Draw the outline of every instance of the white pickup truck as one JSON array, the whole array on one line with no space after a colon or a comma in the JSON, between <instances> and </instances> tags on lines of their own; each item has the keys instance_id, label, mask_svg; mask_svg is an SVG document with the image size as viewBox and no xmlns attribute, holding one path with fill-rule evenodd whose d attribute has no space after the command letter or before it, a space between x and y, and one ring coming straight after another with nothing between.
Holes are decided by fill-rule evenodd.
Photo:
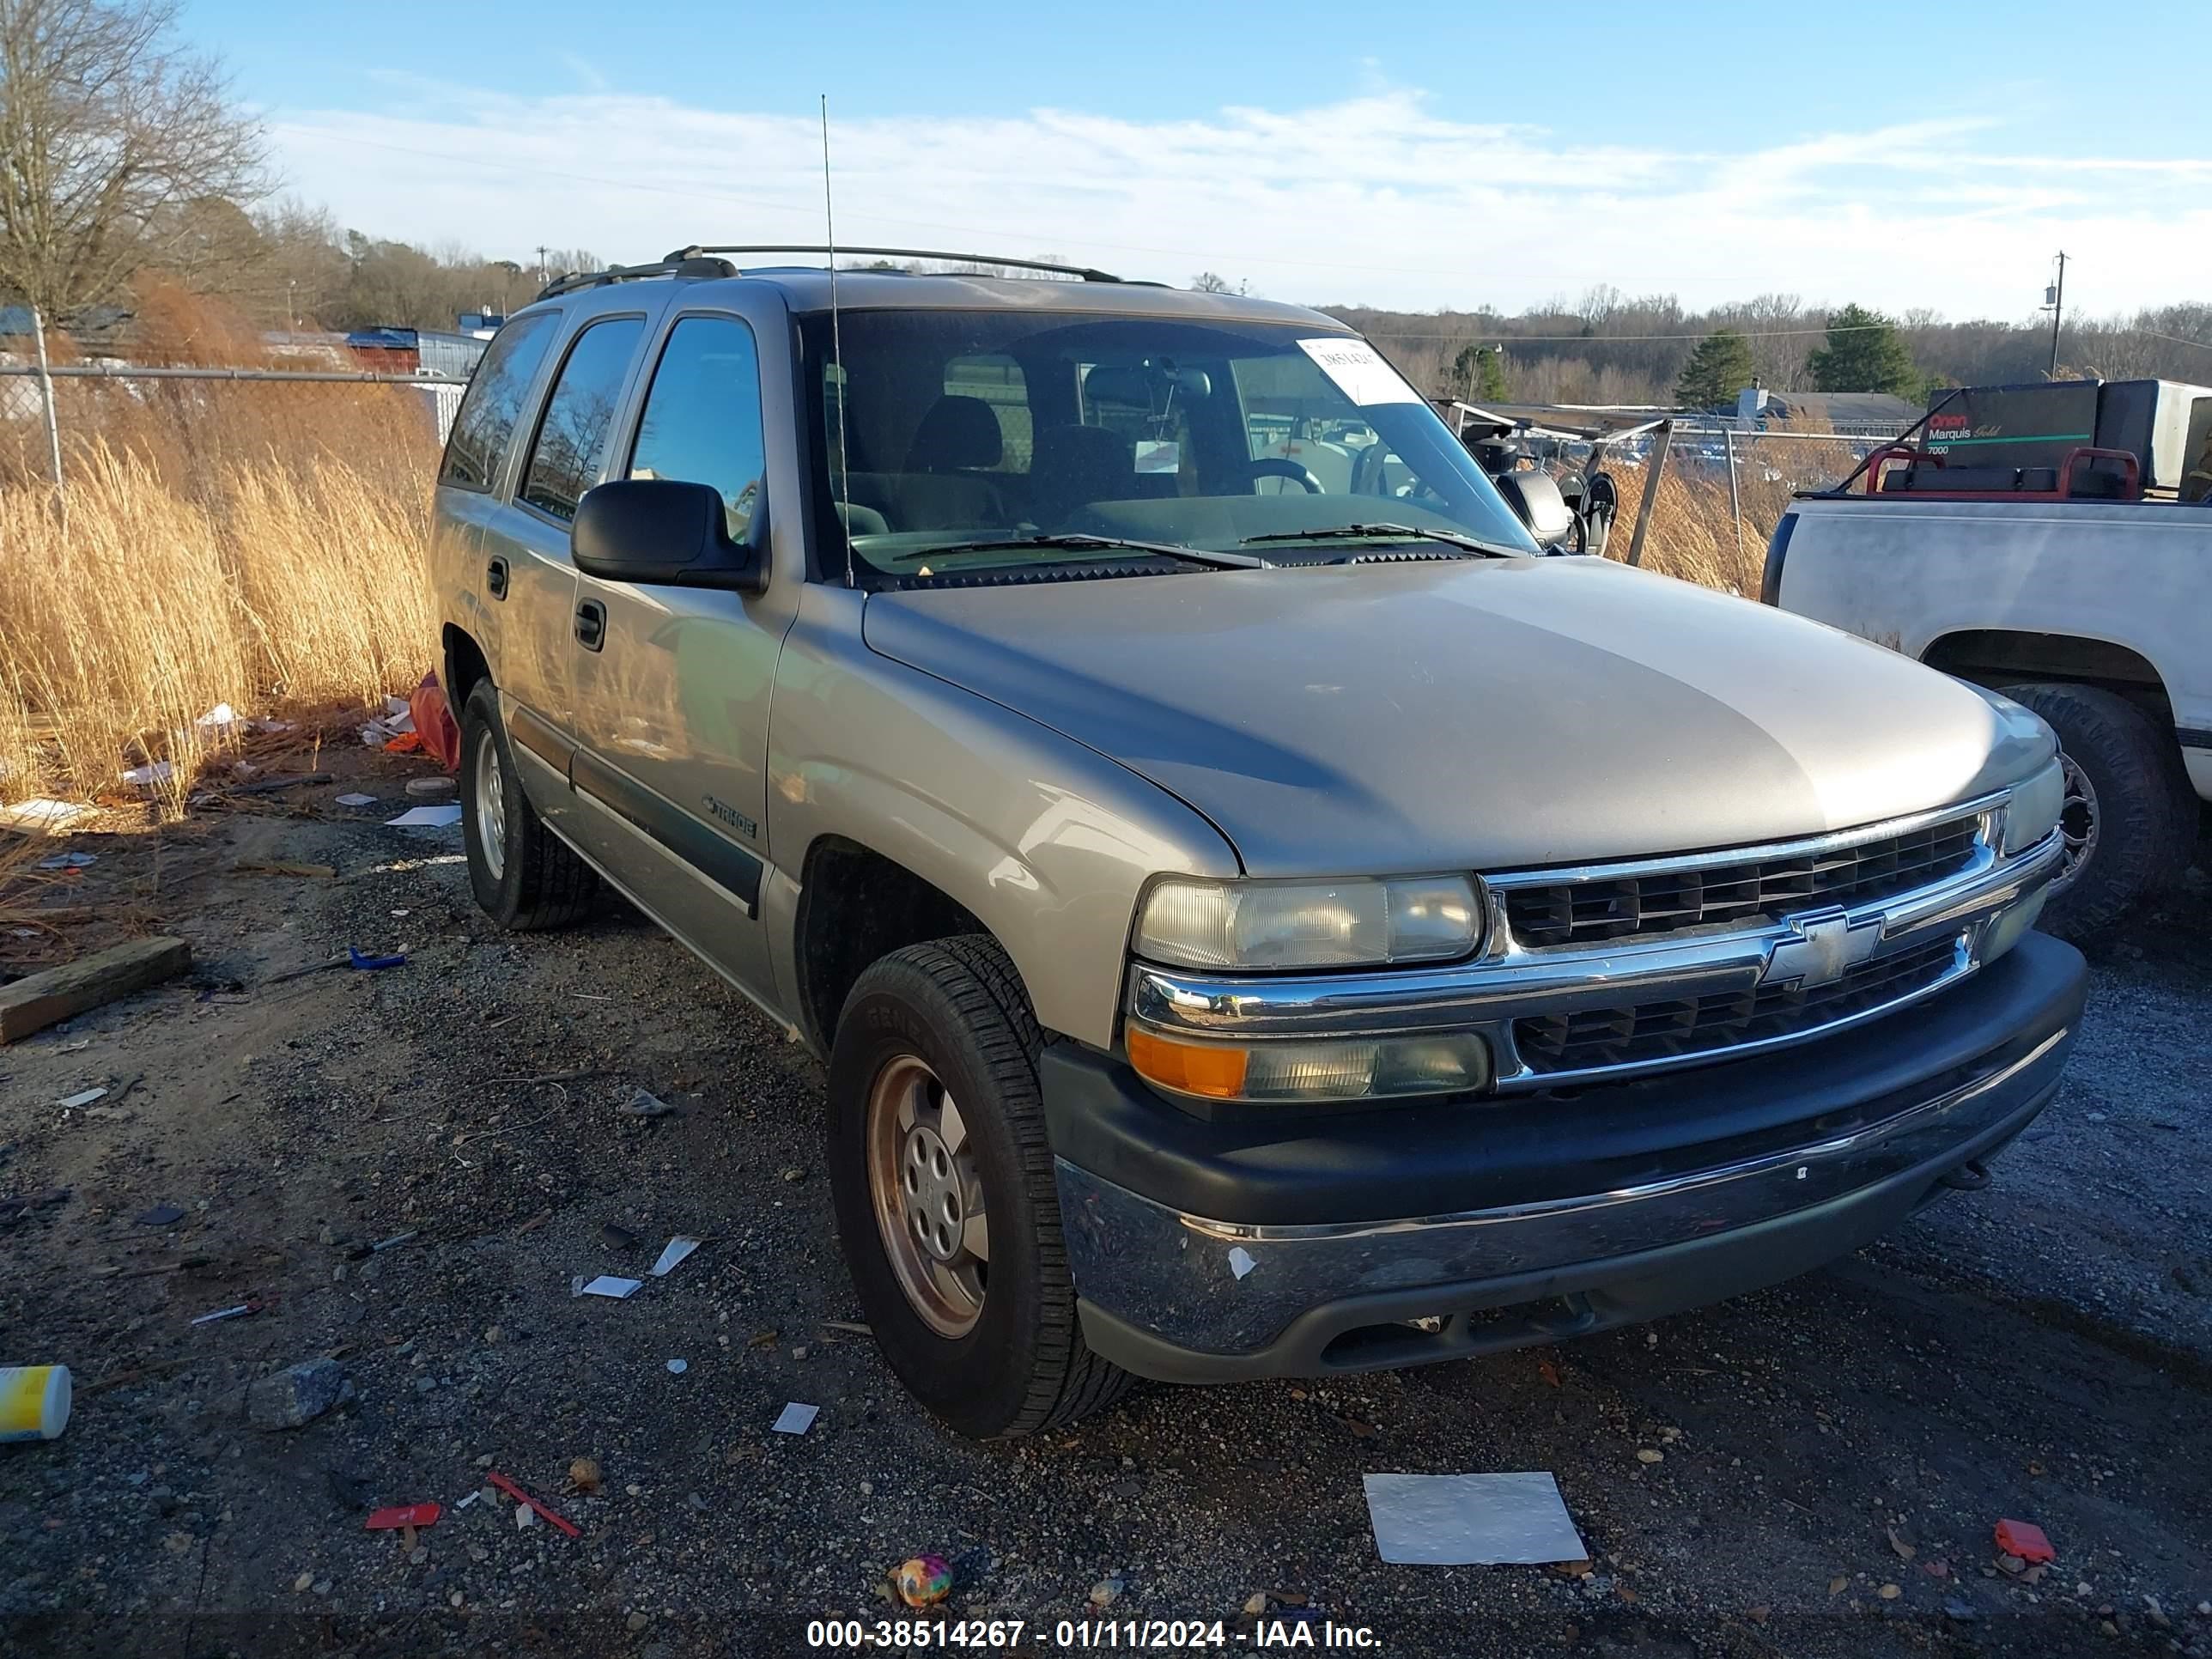
<instances>
[{"instance_id":1,"label":"white pickup truck","mask_svg":"<svg viewBox=\"0 0 2212 1659\"><path fill-rule=\"evenodd\" d=\"M1960 499L1961 492L1901 491L1892 484L1866 495L1800 497L1781 520L1768 550L1761 596L1766 603L1825 622L2011 697L2039 713L2058 733L2067 782L2065 867L2053 886L2044 926L2077 942L2093 938L2185 873L2197 849L2204 801L2212 799L2212 502L2138 499L2079 499L2065 492Z\"/></svg>"}]
</instances>

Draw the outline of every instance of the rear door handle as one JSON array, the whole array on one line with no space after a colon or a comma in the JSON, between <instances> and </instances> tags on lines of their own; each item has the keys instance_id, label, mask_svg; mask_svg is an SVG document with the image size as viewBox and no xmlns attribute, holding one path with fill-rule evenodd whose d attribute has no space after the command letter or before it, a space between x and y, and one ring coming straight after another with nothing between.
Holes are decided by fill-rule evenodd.
<instances>
[{"instance_id":1,"label":"rear door handle","mask_svg":"<svg viewBox=\"0 0 2212 1659\"><path fill-rule=\"evenodd\" d=\"M486 576L486 586L494 600L503 600L508 592L509 569L507 560L503 556L493 556L489 562Z\"/></svg>"},{"instance_id":2,"label":"rear door handle","mask_svg":"<svg viewBox=\"0 0 2212 1659\"><path fill-rule=\"evenodd\" d=\"M604 605L597 600L585 600L578 605L574 618L574 636L586 648L595 652L600 650L605 641L605 614Z\"/></svg>"}]
</instances>

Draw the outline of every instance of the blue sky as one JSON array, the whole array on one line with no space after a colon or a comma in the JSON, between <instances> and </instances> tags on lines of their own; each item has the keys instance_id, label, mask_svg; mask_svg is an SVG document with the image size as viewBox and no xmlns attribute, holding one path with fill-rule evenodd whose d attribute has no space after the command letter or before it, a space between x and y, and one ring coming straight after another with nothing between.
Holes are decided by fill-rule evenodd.
<instances>
[{"instance_id":1,"label":"blue sky","mask_svg":"<svg viewBox=\"0 0 2212 1659\"><path fill-rule=\"evenodd\" d=\"M540 240L637 259L687 240L815 239L820 225L816 94L830 93L842 238L1059 255L1176 282L1210 267L1281 299L1514 308L1601 283L1701 302L1772 291L1966 315L2031 312L2057 246L2075 256L2069 295L2093 311L2206 295L2212 288L2212 125L2201 10L2137 5L2100 42L2079 6L1588 6L1114 4L938 7L580 3L324 6L192 0L184 32L228 60L241 94L264 110L292 189L369 232L522 258Z\"/></svg>"}]
</instances>

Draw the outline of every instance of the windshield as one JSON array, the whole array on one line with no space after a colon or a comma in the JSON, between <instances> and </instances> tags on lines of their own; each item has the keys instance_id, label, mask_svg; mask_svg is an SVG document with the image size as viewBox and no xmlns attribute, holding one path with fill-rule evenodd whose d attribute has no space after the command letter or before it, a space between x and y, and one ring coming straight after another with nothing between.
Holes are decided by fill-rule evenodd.
<instances>
[{"instance_id":1,"label":"windshield","mask_svg":"<svg viewBox=\"0 0 2212 1659\"><path fill-rule=\"evenodd\" d=\"M820 428L815 485L824 514L842 514L862 572L923 580L1008 568L1172 558L1161 548L1255 554L1284 563L1339 559L1399 540L1395 526L1443 532L1503 550L1534 553L1529 535L1435 412L1364 341L1297 325L1017 311L872 311L842 316L842 371L833 362L830 318L816 314L801 323ZM1445 555L1443 542L1419 540L1424 550Z\"/></svg>"}]
</instances>

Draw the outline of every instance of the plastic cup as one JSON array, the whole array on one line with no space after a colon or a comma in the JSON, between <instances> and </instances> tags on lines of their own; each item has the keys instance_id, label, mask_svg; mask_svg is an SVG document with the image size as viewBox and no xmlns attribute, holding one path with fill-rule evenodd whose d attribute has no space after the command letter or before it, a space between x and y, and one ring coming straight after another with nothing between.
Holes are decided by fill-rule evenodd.
<instances>
[{"instance_id":1,"label":"plastic cup","mask_svg":"<svg viewBox=\"0 0 2212 1659\"><path fill-rule=\"evenodd\" d=\"M64 1431L73 1403L70 1370L64 1365L0 1367L0 1443L55 1440Z\"/></svg>"}]
</instances>

